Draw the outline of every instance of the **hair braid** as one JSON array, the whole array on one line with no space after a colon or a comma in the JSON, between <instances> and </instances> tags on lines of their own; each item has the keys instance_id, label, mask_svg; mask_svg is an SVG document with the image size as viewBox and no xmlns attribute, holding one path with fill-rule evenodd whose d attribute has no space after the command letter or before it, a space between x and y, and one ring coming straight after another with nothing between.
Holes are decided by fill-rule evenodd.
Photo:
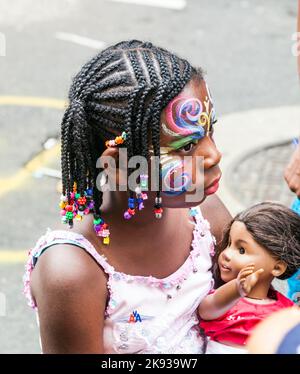
<instances>
[{"instance_id":1,"label":"hair braid","mask_svg":"<svg viewBox=\"0 0 300 374\"><path fill-rule=\"evenodd\" d=\"M105 148L105 141L114 137L116 133L126 132L126 145L128 153L128 158L137 155L148 157L149 140L151 140L155 156L160 157L160 118L162 110L172 98L178 95L183 88L197 72L188 62L161 48L156 47L152 43L135 40L121 42L102 51L89 61L74 78L69 92L70 104L65 113L61 124L62 150L61 163L62 167L63 193L68 195L68 201L75 181L81 195L85 193L86 189L93 188L93 198L95 203L94 212L100 215L100 208L102 201L102 192L96 189L96 161Z\"/></svg>"}]
</instances>

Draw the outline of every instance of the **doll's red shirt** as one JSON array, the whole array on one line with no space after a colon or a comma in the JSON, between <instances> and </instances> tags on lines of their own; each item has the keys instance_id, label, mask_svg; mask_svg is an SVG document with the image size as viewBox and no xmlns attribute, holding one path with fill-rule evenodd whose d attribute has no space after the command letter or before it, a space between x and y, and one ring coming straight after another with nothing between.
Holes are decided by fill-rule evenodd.
<instances>
[{"instance_id":1,"label":"doll's red shirt","mask_svg":"<svg viewBox=\"0 0 300 374\"><path fill-rule=\"evenodd\" d=\"M255 304L242 297L227 313L215 320L205 321L203 319L200 323L200 327L204 329L206 335L210 337L211 340L219 342L227 342L239 345L245 345L248 337L255 326L262 320L275 311L293 306L293 302L280 293L274 290L270 290L270 295L276 302L269 304Z\"/></svg>"}]
</instances>

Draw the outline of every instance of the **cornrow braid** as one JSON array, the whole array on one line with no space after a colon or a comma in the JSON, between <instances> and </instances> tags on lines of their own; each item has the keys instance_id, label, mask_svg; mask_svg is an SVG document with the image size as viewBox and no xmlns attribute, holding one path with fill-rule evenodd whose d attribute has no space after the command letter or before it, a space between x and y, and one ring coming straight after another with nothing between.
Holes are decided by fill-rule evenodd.
<instances>
[{"instance_id":1,"label":"cornrow braid","mask_svg":"<svg viewBox=\"0 0 300 374\"><path fill-rule=\"evenodd\" d=\"M126 143L128 158L139 155L149 158L149 144L153 145L154 155L160 158L160 120L161 112L171 99L178 95L189 81L195 76L202 78L200 71L195 69L186 61L164 49L155 46L151 43L137 40L130 40L121 42L105 49L84 65L78 74L74 77L69 93L69 106L66 110L62 120L61 128L62 148L61 157L63 196L61 205L68 216L67 220L72 221L75 216L81 219L82 212L94 212L95 216L94 225L102 230L104 226L100 210L103 198L103 192L96 187L97 175L96 162L105 149L105 141L114 138L117 133L126 133ZM161 181L158 162L157 169L159 177L159 190L157 194L156 205L161 203L160 193ZM132 190L128 196L133 197ZM72 203L76 208L71 210Z\"/></svg>"}]
</instances>

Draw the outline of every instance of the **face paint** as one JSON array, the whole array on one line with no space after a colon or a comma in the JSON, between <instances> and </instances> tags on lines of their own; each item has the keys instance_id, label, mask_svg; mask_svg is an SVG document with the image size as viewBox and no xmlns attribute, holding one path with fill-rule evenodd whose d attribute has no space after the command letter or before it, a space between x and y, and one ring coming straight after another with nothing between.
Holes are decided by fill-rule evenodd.
<instances>
[{"instance_id":1,"label":"face paint","mask_svg":"<svg viewBox=\"0 0 300 374\"><path fill-rule=\"evenodd\" d=\"M171 196L175 196L180 195L186 192L192 183L191 177L189 173L185 172L185 164L182 160L178 160L168 156L163 156L161 159L162 190L164 194Z\"/></svg>"},{"instance_id":2,"label":"face paint","mask_svg":"<svg viewBox=\"0 0 300 374\"><path fill-rule=\"evenodd\" d=\"M182 148L192 142L196 144L198 140L197 140L192 136L186 136L188 137L184 137L170 143L169 144L171 150L176 150Z\"/></svg>"},{"instance_id":3,"label":"face paint","mask_svg":"<svg viewBox=\"0 0 300 374\"><path fill-rule=\"evenodd\" d=\"M213 106L210 92L206 83L205 82L207 94L203 103L197 98L193 97L189 98L185 97L177 97L169 103L166 109L166 116L168 127L163 122L162 127L162 131L167 135L174 137L178 137L181 138L168 144L173 150L183 147L194 140L199 140L209 133L211 125L216 121L215 111Z\"/></svg>"}]
</instances>

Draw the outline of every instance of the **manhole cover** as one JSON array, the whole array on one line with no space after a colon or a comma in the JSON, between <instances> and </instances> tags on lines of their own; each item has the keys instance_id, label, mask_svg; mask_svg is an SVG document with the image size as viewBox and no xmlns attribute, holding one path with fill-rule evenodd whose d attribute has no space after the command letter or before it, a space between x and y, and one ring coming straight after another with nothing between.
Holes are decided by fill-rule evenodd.
<instances>
[{"instance_id":1,"label":"manhole cover","mask_svg":"<svg viewBox=\"0 0 300 374\"><path fill-rule=\"evenodd\" d=\"M256 203L267 200L273 200L278 201L288 206L290 206L295 196L289 189L283 177L284 169L289 161L294 149L291 142L285 142L254 150L243 157L231 167L228 174L227 183L228 187L234 195L244 206L248 207Z\"/></svg>"}]
</instances>

